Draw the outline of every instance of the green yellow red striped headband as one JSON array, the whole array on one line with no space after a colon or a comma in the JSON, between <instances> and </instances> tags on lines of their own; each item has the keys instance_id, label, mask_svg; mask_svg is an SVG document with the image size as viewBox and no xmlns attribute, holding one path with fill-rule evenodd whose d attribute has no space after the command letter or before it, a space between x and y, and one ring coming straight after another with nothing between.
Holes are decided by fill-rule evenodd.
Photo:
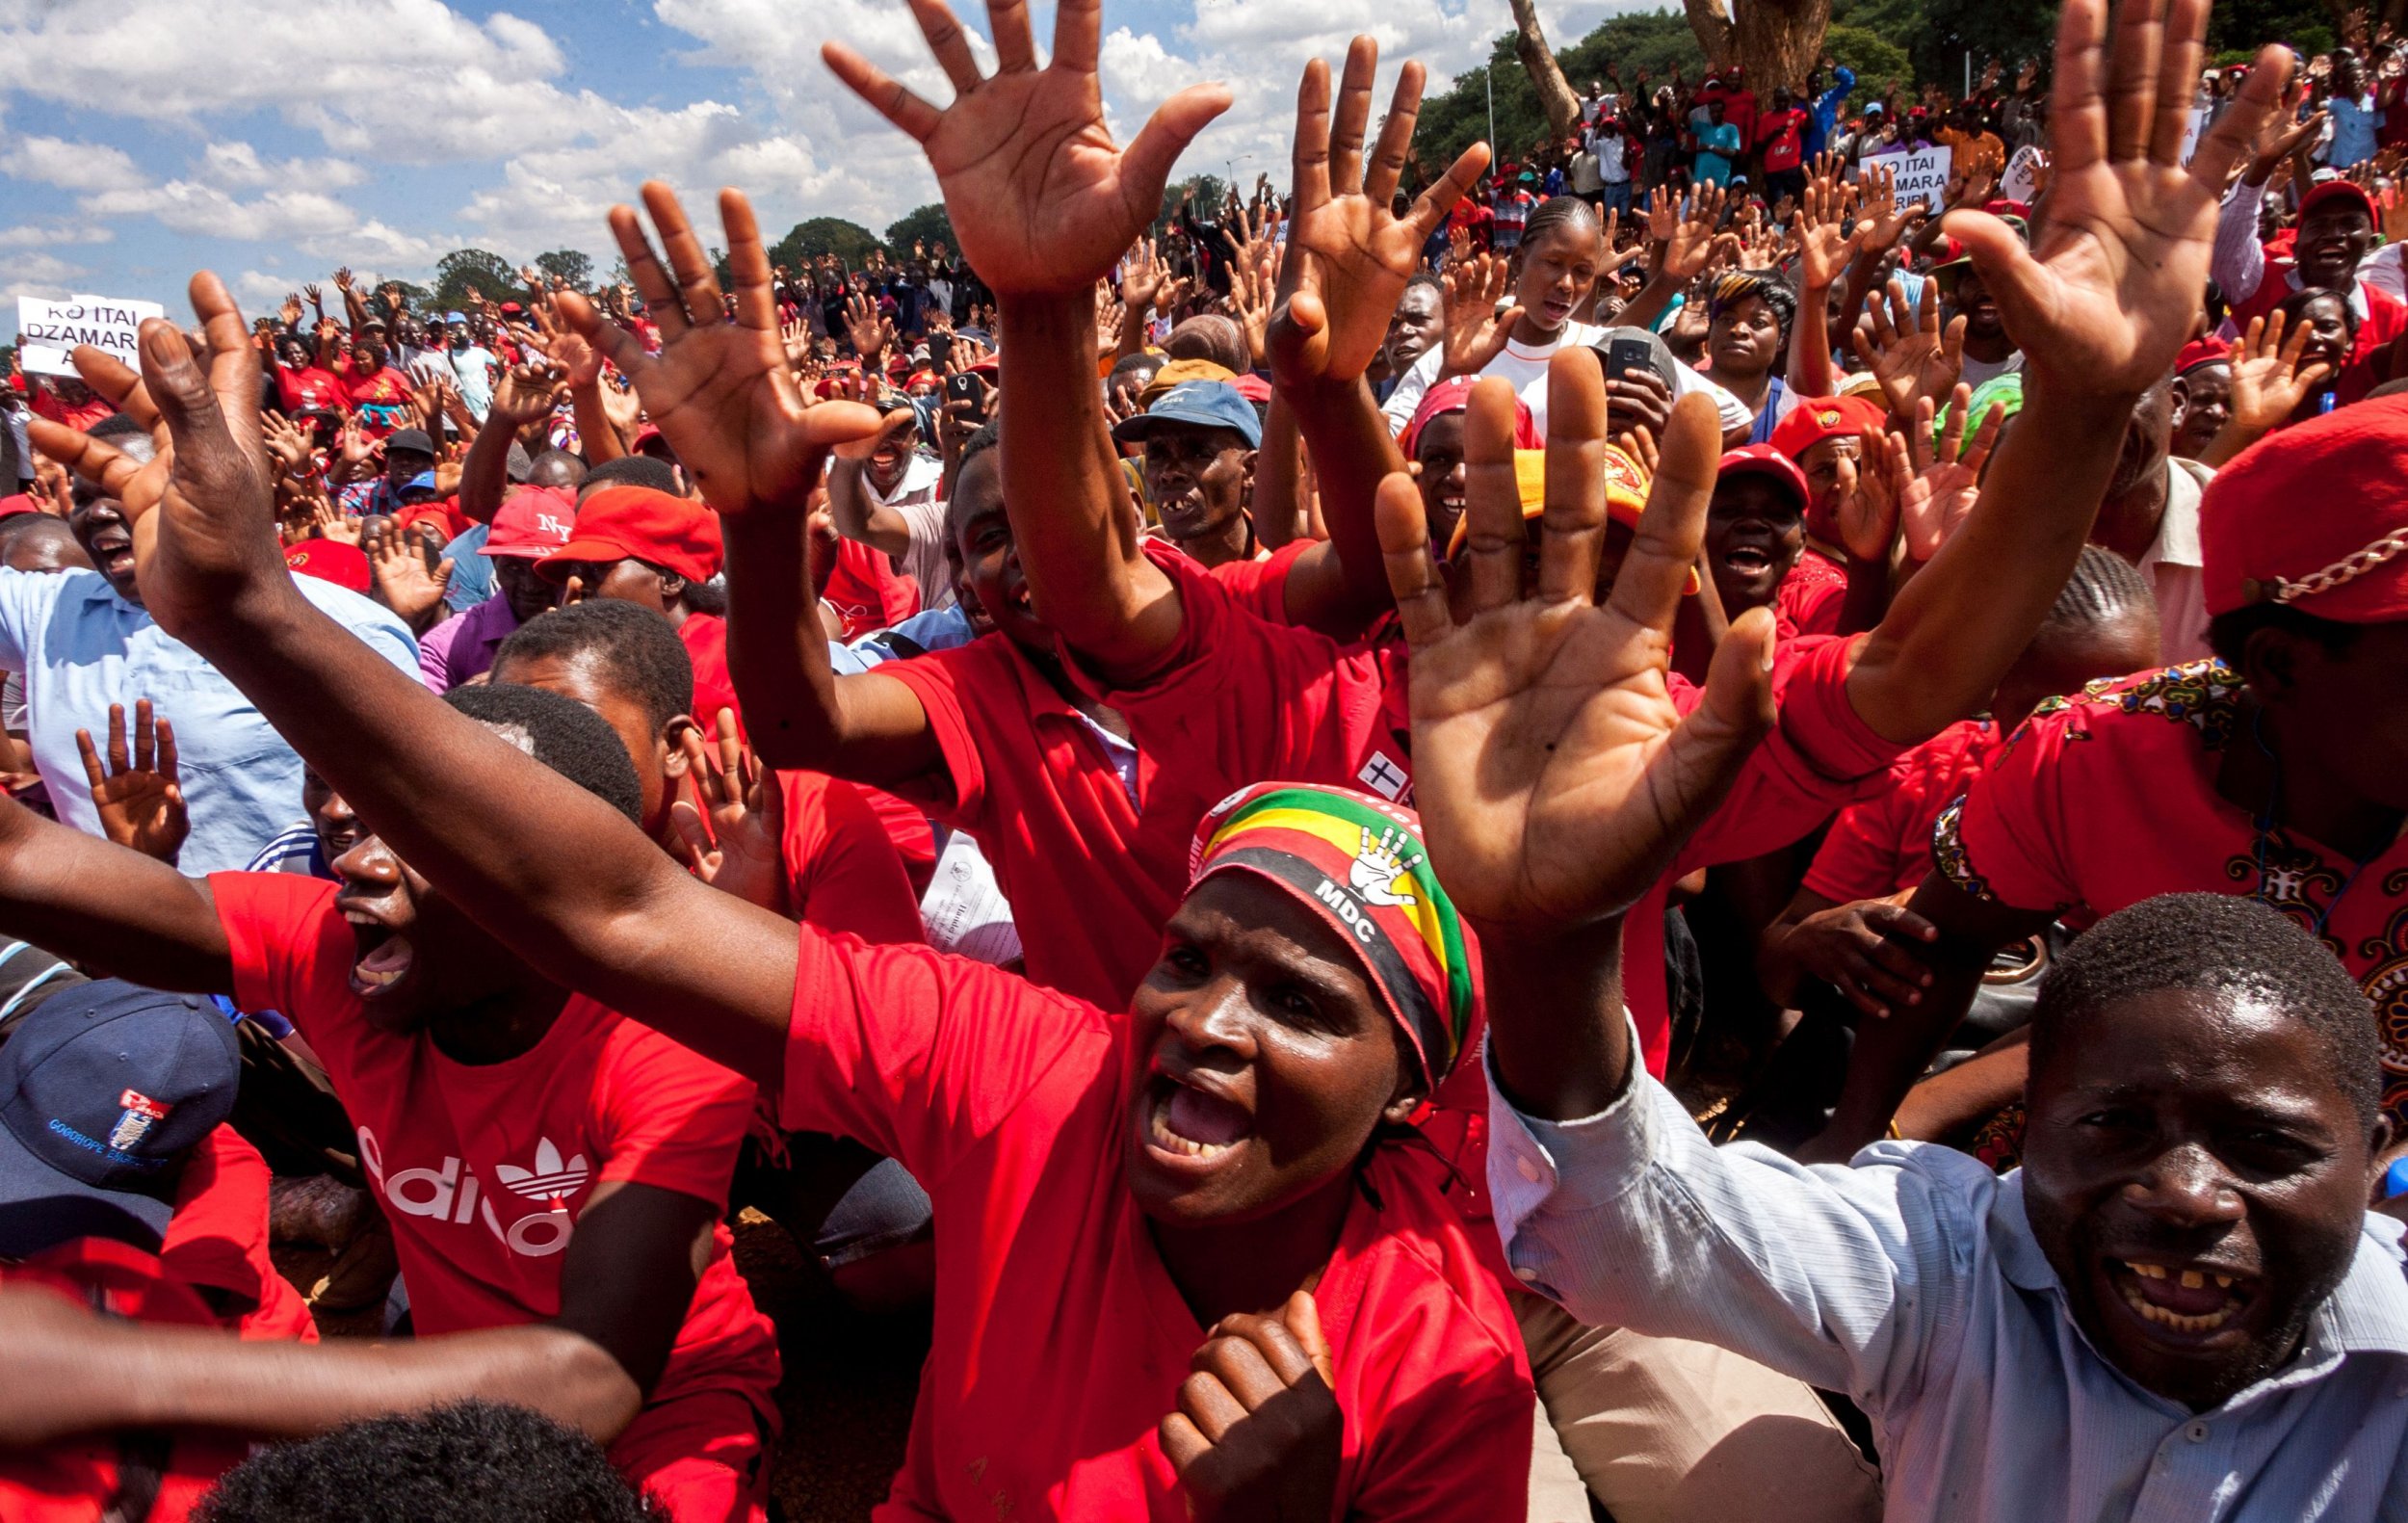
<instances>
[{"instance_id":1,"label":"green yellow red striped headband","mask_svg":"<svg viewBox=\"0 0 2408 1523\"><path fill-rule=\"evenodd\" d=\"M1416 815L1365 794L1329 786L1268 782L1240 791L1209 812L1198 826L1191 856L1191 885L1217 871L1243 870L1286 887L1355 946L1387 1008L1404 1031L1432 1088L1452 1071L1475 1027L1479 1000L1476 948L1466 935L1451 900L1428 865Z\"/></svg>"}]
</instances>

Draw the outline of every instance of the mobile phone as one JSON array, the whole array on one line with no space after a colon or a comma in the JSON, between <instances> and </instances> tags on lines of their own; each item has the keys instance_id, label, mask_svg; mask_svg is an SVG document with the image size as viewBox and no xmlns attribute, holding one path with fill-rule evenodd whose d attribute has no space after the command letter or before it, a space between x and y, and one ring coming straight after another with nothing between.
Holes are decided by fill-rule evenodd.
<instances>
[{"instance_id":1,"label":"mobile phone","mask_svg":"<svg viewBox=\"0 0 2408 1523\"><path fill-rule=\"evenodd\" d=\"M946 380L946 393L949 400L969 404L967 410L971 417L982 419L984 415L984 388L981 385L978 378L968 373L956 373Z\"/></svg>"},{"instance_id":2,"label":"mobile phone","mask_svg":"<svg viewBox=\"0 0 2408 1523\"><path fill-rule=\"evenodd\" d=\"M1609 380L1618 380L1635 370L1653 371L1653 348L1641 339L1624 337L1612 339L1606 353L1605 376Z\"/></svg>"}]
</instances>

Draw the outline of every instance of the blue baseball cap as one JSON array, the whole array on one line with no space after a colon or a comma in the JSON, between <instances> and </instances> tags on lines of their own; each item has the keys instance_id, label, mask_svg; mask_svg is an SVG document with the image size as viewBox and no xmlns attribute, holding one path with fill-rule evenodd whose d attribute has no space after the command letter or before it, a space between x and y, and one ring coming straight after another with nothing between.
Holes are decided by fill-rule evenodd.
<instances>
[{"instance_id":1,"label":"blue baseball cap","mask_svg":"<svg viewBox=\"0 0 2408 1523\"><path fill-rule=\"evenodd\" d=\"M443 321L449 324L464 324L467 320L464 314L458 311L452 311L445 314Z\"/></svg>"},{"instance_id":2,"label":"blue baseball cap","mask_svg":"<svg viewBox=\"0 0 2408 1523\"><path fill-rule=\"evenodd\" d=\"M1261 423L1253 406L1229 381L1198 381L1178 384L1155 400L1143 414L1124 420L1113 429L1112 435L1117 442L1140 443L1164 423L1232 430L1242 435L1250 449L1261 447Z\"/></svg>"},{"instance_id":3,"label":"blue baseball cap","mask_svg":"<svg viewBox=\"0 0 2408 1523\"><path fill-rule=\"evenodd\" d=\"M184 1161L208 1133L231 1116L239 1080L239 1050L233 1024L208 1000L102 980L62 990L26 1014L0 1047L0 1255L18 1259L78 1237L107 1237L156 1251L170 1219Z\"/></svg>"}]
</instances>

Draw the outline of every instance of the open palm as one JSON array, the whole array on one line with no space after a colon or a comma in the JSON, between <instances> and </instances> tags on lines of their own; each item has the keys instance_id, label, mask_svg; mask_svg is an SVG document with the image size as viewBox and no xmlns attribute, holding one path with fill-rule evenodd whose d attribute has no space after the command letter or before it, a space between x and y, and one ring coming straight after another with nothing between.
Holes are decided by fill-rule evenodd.
<instances>
[{"instance_id":1,"label":"open palm","mask_svg":"<svg viewBox=\"0 0 2408 1523\"><path fill-rule=\"evenodd\" d=\"M1298 91L1294 171L1294 214L1289 223L1288 298L1269 330L1276 370L1282 380L1353 379L1364 372L1385 339L1391 315L1421 260L1424 246L1488 160L1487 146L1476 144L1400 219L1391 209L1418 115L1425 70L1417 61L1404 64L1373 157L1367 166L1361 153L1378 51L1373 39L1358 36L1349 49L1335 114L1331 110L1329 70L1320 59L1307 64Z\"/></svg>"},{"instance_id":2,"label":"open palm","mask_svg":"<svg viewBox=\"0 0 2408 1523\"><path fill-rule=\"evenodd\" d=\"M806 404L788 367L778 328L769 262L749 204L738 191L720 193L727 262L736 285L736 317L730 321L713 268L670 189L650 181L641 191L669 262L665 270L630 207L614 207L610 223L663 340L659 355L648 354L634 334L605 320L581 295L564 291L559 301L563 319L633 381L644 407L715 511L730 515L766 506L800 507L817 482L834 446L876 431L878 414L852 403Z\"/></svg>"},{"instance_id":3,"label":"open palm","mask_svg":"<svg viewBox=\"0 0 2408 1523\"><path fill-rule=\"evenodd\" d=\"M2044 216L2030 248L1998 218L1976 211L1950 211L1947 229L1965 244L2028 369L2076 395L2137 394L2161 377L2187 337L2208 275L2217 206L2231 168L2248 153L2289 78L2290 53L2274 46L2263 52L2242 92L2202 140L2186 168L2180 160L2199 68L2207 7L2184 3L2167 21L2167 0L2129 0L2121 9L2110 52L2106 0L2078 0L2065 6L2059 31L2048 145L2054 171Z\"/></svg>"},{"instance_id":4,"label":"open palm","mask_svg":"<svg viewBox=\"0 0 2408 1523\"><path fill-rule=\"evenodd\" d=\"M1430 558L1418 493L1402 474L1382 483L1378 518L1392 587L1410 644L1416 798L1432 859L1456 905L1476 923L1561 930L1622 913L1647 891L1727 788L1771 714L1765 661L1770 619L1751 612L1718 647L1705 701L1685 716L1666 680L1672 617L1701 540L1721 434L1712 404L1693 397L1675 407L1644 520L1602 607L1591 601L1607 523L1603 485L1605 383L1594 356L1572 350L1551 363L1544 546L1535 589L1522 589L1524 523L1510 474L1513 390L1505 381L1484 381L1475 392L1466 425L1469 527L1456 610Z\"/></svg>"},{"instance_id":5,"label":"open palm","mask_svg":"<svg viewBox=\"0 0 2408 1523\"><path fill-rule=\"evenodd\" d=\"M1101 0L1062 0L1057 11L1054 59L1038 68L1025 4L1000 0L987 12L999 66L993 77L982 76L966 34L943 0L913 0L914 17L956 93L953 106L940 111L852 50L835 41L823 45L823 58L841 80L900 129L920 143L936 176L965 261L998 296L1059 294L1079 290L1103 277L1157 217L1167 173L1188 143L1230 103L1220 86L1191 86L1163 104L1125 150L1115 145L1105 123L1098 78Z\"/></svg>"}]
</instances>

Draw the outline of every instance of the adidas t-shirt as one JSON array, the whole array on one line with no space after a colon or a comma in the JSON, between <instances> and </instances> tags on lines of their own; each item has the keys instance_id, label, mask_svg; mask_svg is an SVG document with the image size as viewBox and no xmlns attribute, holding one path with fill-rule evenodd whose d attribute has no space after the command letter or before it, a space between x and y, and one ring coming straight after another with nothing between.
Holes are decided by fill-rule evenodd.
<instances>
[{"instance_id":1,"label":"adidas t-shirt","mask_svg":"<svg viewBox=\"0 0 2408 1523\"><path fill-rule=\"evenodd\" d=\"M385 1207L420 1334L440 1334L545 1322L560 1311L562 1268L580 1215L599 1184L621 1180L680 1192L722 1206L753 1106L753 1084L582 995L573 995L541 1042L506 1063L468 1065L446 1058L425 1034L396 1035L376 1029L349 985L357 944L334 903L337 884L290 875L220 873L208 880L230 946L238 1004L283 1011L318 1055L357 1131L362 1165ZM731 1259L732 1238L723 1222L651 1404L711 1388L745 1393L768 1413L779 1370L772 1326L755 1306Z\"/></svg>"}]
</instances>

